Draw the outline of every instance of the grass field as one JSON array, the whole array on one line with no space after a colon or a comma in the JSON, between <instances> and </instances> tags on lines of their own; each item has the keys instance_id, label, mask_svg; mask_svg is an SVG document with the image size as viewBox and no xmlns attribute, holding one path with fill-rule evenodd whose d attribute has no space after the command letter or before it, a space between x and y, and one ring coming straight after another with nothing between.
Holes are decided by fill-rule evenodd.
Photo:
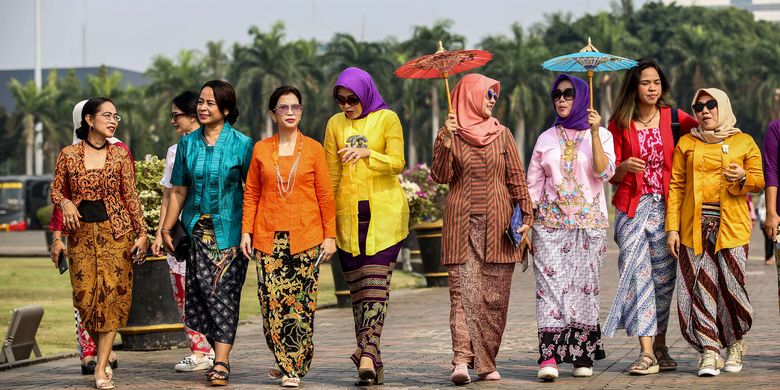
<instances>
[{"instance_id":1,"label":"grass field","mask_svg":"<svg viewBox=\"0 0 780 390\"><path fill-rule=\"evenodd\" d=\"M75 352L76 348L72 292L68 274L60 275L49 258L0 258L0 332L5 334L12 310L18 307L34 304L43 305L44 315L36 337L44 355ZM252 264L249 268L242 295L240 320L245 320L259 317L260 311L257 295L256 267ZM336 303L332 274L329 263L321 266L318 300L319 305ZM420 287L424 285L424 279L399 270L393 272L392 289Z\"/></svg>"}]
</instances>

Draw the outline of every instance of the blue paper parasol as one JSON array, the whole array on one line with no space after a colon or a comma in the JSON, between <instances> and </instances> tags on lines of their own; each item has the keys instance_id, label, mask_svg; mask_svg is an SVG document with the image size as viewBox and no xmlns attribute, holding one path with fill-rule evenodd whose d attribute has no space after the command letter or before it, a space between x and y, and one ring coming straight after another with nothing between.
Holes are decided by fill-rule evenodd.
<instances>
[{"instance_id":1,"label":"blue paper parasol","mask_svg":"<svg viewBox=\"0 0 780 390\"><path fill-rule=\"evenodd\" d=\"M600 52L592 45L590 37L586 46L578 52L556 57L543 62L541 66L547 70L562 72L586 72L589 79L591 110L593 107L593 92L592 79L594 72L615 71L629 69L637 65L637 62L631 59Z\"/></svg>"}]
</instances>

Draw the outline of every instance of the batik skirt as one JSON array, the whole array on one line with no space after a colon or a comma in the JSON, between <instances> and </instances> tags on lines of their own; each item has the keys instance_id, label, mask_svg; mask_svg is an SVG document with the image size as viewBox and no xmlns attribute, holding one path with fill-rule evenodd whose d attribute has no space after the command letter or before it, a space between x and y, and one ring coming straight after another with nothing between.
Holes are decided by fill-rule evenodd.
<instances>
[{"instance_id":1,"label":"batik skirt","mask_svg":"<svg viewBox=\"0 0 780 390\"><path fill-rule=\"evenodd\" d=\"M602 264L606 254L606 229L592 228L568 229L558 229L535 225L532 230L532 244L534 251L534 268L536 279L536 311L540 356L539 363L554 358L558 363L565 362L581 366L592 366L594 361L605 358L600 326L598 320L600 297L599 284Z\"/></svg>"}]
</instances>

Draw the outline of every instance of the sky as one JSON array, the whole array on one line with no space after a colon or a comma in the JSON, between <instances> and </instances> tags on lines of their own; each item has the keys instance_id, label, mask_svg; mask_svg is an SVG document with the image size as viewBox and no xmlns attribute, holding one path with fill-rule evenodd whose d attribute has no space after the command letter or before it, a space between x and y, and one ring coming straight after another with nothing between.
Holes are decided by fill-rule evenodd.
<instances>
[{"instance_id":1,"label":"sky","mask_svg":"<svg viewBox=\"0 0 780 390\"><path fill-rule=\"evenodd\" d=\"M248 30L252 25L266 32L275 21L284 21L287 39L312 38L327 42L336 32L349 33L361 40L379 40L389 37L408 39L416 25L430 26L434 21L446 18L454 21L453 31L467 37L467 47L474 45L485 36L508 33L512 23L516 22L527 28L536 23L544 21L545 15L557 12L570 12L575 18L585 14L611 9L612 0L557 1L553 0L333 0L188 0L41 0L41 20L42 66L62 68L107 65L143 72L157 55L174 56L182 49L204 49L208 41L224 41L229 48L235 42L245 43L249 41ZM0 70L33 68L34 64L34 0L0 0L0 13L3 21L0 25ZM647 0L634 0L639 5ZM431 42L433 52L437 43Z\"/></svg>"}]
</instances>

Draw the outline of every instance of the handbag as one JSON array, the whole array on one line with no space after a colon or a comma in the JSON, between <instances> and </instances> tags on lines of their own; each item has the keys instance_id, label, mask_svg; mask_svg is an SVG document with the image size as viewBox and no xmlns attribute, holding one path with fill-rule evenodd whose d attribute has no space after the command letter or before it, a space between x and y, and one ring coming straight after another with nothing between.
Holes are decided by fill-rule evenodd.
<instances>
[{"instance_id":1,"label":"handbag","mask_svg":"<svg viewBox=\"0 0 780 390\"><path fill-rule=\"evenodd\" d=\"M174 250L173 257L179 262L185 262L190 256L192 244L191 240L181 220L177 220L177 222L171 230L171 234Z\"/></svg>"},{"instance_id":2,"label":"handbag","mask_svg":"<svg viewBox=\"0 0 780 390\"><path fill-rule=\"evenodd\" d=\"M524 215L519 204L514 206L511 218L507 227L505 233L515 248L519 247L523 238L523 234L517 232L523 225L523 219ZM528 267L528 249L527 247L523 250L521 262L520 261L523 273Z\"/></svg>"}]
</instances>

